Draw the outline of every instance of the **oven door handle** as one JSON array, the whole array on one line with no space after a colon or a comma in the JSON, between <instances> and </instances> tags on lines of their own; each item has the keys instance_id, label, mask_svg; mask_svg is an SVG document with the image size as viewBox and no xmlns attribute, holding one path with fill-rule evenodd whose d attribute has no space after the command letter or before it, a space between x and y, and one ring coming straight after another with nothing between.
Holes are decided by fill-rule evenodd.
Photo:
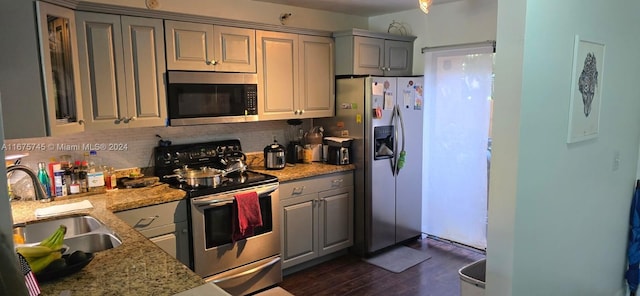
<instances>
[{"instance_id":1,"label":"oven door handle","mask_svg":"<svg viewBox=\"0 0 640 296\"><path fill-rule=\"evenodd\" d=\"M219 195L215 195L210 197L198 198L192 199L192 203L197 206L210 205L216 205L214 206L224 205L232 203L235 199L234 194L241 192L249 191L245 189L242 190L235 191L231 193ZM255 192L260 196L271 193L278 189L278 184L268 186L260 187Z\"/></svg>"},{"instance_id":2,"label":"oven door handle","mask_svg":"<svg viewBox=\"0 0 640 296\"><path fill-rule=\"evenodd\" d=\"M232 275L227 277L211 280L210 282L214 283L218 283L226 281L245 276L251 274L256 273L269 267L279 262L282 258L278 257L264 264L237 274Z\"/></svg>"}]
</instances>

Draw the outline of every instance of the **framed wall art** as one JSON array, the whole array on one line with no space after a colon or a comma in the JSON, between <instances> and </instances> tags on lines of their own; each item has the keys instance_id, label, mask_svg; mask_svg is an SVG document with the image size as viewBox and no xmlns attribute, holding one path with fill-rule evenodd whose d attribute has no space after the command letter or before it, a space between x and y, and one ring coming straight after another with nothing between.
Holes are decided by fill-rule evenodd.
<instances>
[{"instance_id":1,"label":"framed wall art","mask_svg":"<svg viewBox=\"0 0 640 296\"><path fill-rule=\"evenodd\" d=\"M601 94L604 69L604 63L605 45L601 43L586 40L577 35L575 38L570 105L569 123L567 143L573 143L597 137L599 128L600 110L602 98Z\"/></svg>"}]
</instances>

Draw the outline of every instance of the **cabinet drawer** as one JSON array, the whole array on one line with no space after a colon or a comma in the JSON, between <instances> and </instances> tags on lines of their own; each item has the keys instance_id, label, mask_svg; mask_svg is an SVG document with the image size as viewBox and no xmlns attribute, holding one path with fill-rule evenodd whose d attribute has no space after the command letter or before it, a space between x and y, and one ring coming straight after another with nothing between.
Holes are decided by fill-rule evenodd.
<instances>
[{"instance_id":1,"label":"cabinet drawer","mask_svg":"<svg viewBox=\"0 0 640 296\"><path fill-rule=\"evenodd\" d=\"M280 184L280 195L281 199L285 199L300 196L306 194L315 193L323 191L351 186L353 186L353 172L349 171L350 172L337 173L304 179L297 181L285 182Z\"/></svg>"},{"instance_id":2,"label":"cabinet drawer","mask_svg":"<svg viewBox=\"0 0 640 296\"><path fill-rule=\"evenodd\" d=\"M143 230L139 230L141 234L148 238L151 238L163 235L170 233L173 234L176 230L176 224L172 223L152 228L148 227Z\"/></svg>"},{"instance_id":3,"label":"cabinet drawer","mask_svg":"<svg viewBox=\"0 0 640 296\"><path fill-rule=\"evenodd\" d=\"M182 200L156 205L135 209L115 213L117 217L118 217L138 231L148 230L156 227L183 221L187 221L186 200Z\"/></svg>"}]
</instances>

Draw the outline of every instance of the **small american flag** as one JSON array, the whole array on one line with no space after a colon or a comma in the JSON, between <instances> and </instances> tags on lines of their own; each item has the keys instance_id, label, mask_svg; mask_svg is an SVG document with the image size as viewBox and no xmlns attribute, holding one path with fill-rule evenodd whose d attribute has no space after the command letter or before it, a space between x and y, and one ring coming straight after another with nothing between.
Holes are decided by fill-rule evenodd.
<instances>
[{"instance_id":1,"label":"small american flag","mask_svg":"<svg viewBox=\"0 0 640 296\"><path fill-rule=\"evenodd\" d=\"M25 283L29 292L29 296L38 296L41 292L37 280L28 263L26 259L22 255L18 253L20 265L21 270L24 275L25 279Z\"/></svg>"}]
</instances>

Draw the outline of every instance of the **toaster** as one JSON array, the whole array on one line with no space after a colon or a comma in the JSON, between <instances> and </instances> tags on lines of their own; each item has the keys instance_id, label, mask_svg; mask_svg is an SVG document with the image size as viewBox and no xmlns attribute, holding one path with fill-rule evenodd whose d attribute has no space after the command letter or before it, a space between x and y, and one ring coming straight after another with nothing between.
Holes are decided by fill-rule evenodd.
<instances>
[{"instance_id":1,"label":"toaster","mask_svg":"<svg viewBox=\"0 0 640 296\"><path fill-rule=\"evenodd\" d=\"M329 164L340 165L347 165L352 163L352 157L353 157L351 145L353 139L349 138L325 137L325 143L328 147L327 148L326 162Z\"/></svg>"},{"instance_id":2,"label":"toaster","mask_svg":"<svg viewBox=\"0 0 640 296\"><path fill-rule=\"evenodd\" d=\"M344 147L328 146L327 151L327 163L337 165L346 165L351 163L351 156L350 147Z\"/></svg>"}]
</instances>

